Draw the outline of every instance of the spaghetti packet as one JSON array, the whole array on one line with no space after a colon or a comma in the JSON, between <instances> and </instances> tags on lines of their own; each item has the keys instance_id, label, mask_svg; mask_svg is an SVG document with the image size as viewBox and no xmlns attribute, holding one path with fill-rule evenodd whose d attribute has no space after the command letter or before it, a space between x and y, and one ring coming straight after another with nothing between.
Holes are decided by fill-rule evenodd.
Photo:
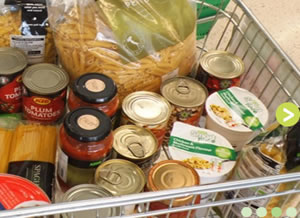
<instances>
[{"instance_id":1,"label":"spaghetti packet","mask_svg":"<svg viewBox=\"0 0 300 218\"><path fill-rule=\"evenodd\" d=\"M25 178L31 181L38 186L43 189L51 200L53 187L54 180L55 162L57 143L57 131L56 126L50 125L43 125L36 123L30 122L24 122L19 123L14 130L11 142L10 148L10 152L8 160L8 173L20 176Z\"/></svg>"}]
</instances>

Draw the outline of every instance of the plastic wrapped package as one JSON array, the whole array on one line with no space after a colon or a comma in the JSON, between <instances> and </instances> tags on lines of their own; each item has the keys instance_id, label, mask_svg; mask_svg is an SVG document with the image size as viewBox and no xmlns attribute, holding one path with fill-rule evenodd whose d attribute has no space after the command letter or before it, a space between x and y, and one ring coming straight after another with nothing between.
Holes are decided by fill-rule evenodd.
<instances>
[{"instance_id":1,"label":"plastic wrapped package","mask_svg":"<svg viewBox=\"0 0 300 218\"><path fill-rule=\"evenodd\" d=\"M56 59L56 51L51 30L48 23L48 15L46 5L46 0L29 0L25 1L7 0L0 0L0 47L16 47L22 49L27 55L29 64L41 63L45 62L50 63L55 63Z\"/></svg>"},{"instance_id":2,"label":"plastic wrapped package","mask_svg":"<svg viewBox=\"0 0 300 218\"><path fill-rule=\"evenodd\" d=\"M170 1L162 0L143 1L131 0L115 1L105 0L98 1L90 0L81 1L77 0L48 0L49 19L54 35L55 43L58 51L60 63L69 73L73 80L83 74L90 72L103 73L110 77L117 83L119 93L122 99L131 92L141 90L158 91L162 80L178 75L188 75L195 61L196 40L195 33L196 18L194 9L188 0L174 0Z\"/></svg>"}]
</instances>

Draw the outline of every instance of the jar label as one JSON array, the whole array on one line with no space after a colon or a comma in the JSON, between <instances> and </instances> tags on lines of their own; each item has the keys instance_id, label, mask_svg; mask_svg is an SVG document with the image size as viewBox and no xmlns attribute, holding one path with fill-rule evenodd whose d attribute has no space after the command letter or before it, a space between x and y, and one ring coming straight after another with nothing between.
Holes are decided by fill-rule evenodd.
<instances>
[{"instance_id":1,"label":"jar label","mask_svg":"<svg viewBox=\"0 0 300 218\"><path fill-rule=\"evenodd\" d=\"M92 168L96 168L102 163L111 158L112 152L110 152L103 157L96 161L88 161L78 160L73 158L69 156L60 148L59 147L58 166L58 175L66 184L67 182L68 170L68 166L70 165L79 168L89 169Z\"/></svg>"},{"instance_id":2,"label":"jar label","mask_svg":"<svg viewBox=\"0 0 300 218\"><path fill-rule=\"evenodd\" d=\"M77 124L80 125L78 126L85 130L93 130L99 127L100 123L100 121L96 116L90 115L84 115L80 116L77 120Z\"/></svg>"},{"instance_id":3,"label":"jar label","mask_svg":"<svg viewBox=\"0 0 300 218\"><path fill-rule=\"evenodd\" d=\"M95 92L102 92L106 87L105 83L101 80L97 79L90 79L85 82L85 86L88 91Z\"/></svg>"},{"instance_id":4,"label":"jar label","mask_svg":"<svg viewBox=\"0 0 300 218\"><path fill-rule=\"evenodd\" d=\"M37 96L23 96L23 111L26 118L26 119L31 120L47 122L54 122L60 119L63 115L65 108L66 95L66 91L63 91L60 95L54 98L43 97Z\"/></svg>"},{"instance_id":5,"label":"jar label","mask_svg":"<svg viewBox=\"0 0 300 218\"><path fill-rule=\"evenodd\" d=\"M8 172L10 174L18 175L31 181L45 191L45 192L48 196L50 200L52 196L52 191L54 179L54 174L55 168L54 164L45 162L35 161L19 161L15 162L11 162L9 163Z\"/></svg>"},{"instance_id":6,"label":"jar label","mask_svg":"<svg viewBox=\"0 0 300 218\"><path fill-rule=\"evenodd\" d=\"M22 78L20 74L19 76L17 76L9 83L5 85L0 88L0 110L1 112L10 113L15 113L20 111L21 110L22 102L22 88L21 86Z\"/></svg>"}]
</instances>

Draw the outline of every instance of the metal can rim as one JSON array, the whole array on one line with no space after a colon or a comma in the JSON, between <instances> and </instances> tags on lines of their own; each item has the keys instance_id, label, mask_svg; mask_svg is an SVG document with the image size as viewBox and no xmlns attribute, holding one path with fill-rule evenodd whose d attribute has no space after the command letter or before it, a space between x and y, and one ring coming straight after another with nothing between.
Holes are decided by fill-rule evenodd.
<instances>
[{"instance_id":1,"label":"metal can rim","mask_svg":"<svg viewBox=\"0 0 300 218\"><path fill-rule=\"evenodd\" d=\"M25 87L32 92L36 94L45 95L49 95L57 93L67 88L67 86L69 82L69 76L65 70L53 64L43 63L41 64L36 64L29 67L25 70L22 76L22 80ZM51 87L45 87L47 86L42 87L36 84L40 84L36 81L36 83L30 76L34 73L40 70L47 70L48 67L49 72L56 73L57 79L57 84Z\"/></svg>"},{"instance_id":2,"label":"metal can rim","mask_svg":"<svg viewBox=\"0 0 300 218\"><path fill-rule=\"evenodd\" d=\"M154 134L149 130L145 128L134 125L124 125L114 130L114 139L113 148L115 152L119 155L128 159L132 161L142 161L146 160L150 158L157 152L158 148L158 141ZM132 155L133 156L129 156L120 152L117 148L116 150L117 145L115 143L116 138L115 137L117 131L123 131L121 130L126 129L128 128L135 128L145 132L154 139L154 147L155 147L152 152L145 157L141 158L136 158Z\"/></svg>"},{"instance_id":3,"label":"metal can rim","mask_svg":"<svg viewBox=\"0 0 300 218\"><path fill-rule=\"evenodd\" d=\"M133 123L145 125L158 125L168 122L170 115L171 117L172 108L169 102L162 96L154 92L146 91L137 91L126 96L123 101L122 106L122 113L128 117ZM131 98L138 94L141 95L146 96L150 96L154 97L159 100L165 104L167 113L166 114L162 119L158 119L157 121L148 121L145 119L141 119L135 118L132 115L136 114L129 111L133 111L132 109L130 110L130 108L128 109Z\"/></svg>"},{"instance_id":4,"label":"metal can rim","mask_svg":"<svg viewBox=\"0 0 300 218\"><path fill-rule=\"evenodd\" d=\"M161 84L160 91L165 98L172 104L179 107L186 108L198 107L203 106L208 96L208 91L206 87L200 82L194 79L189 77L179 76L177 77L176 77L169 79L165 81ZM178 80L180 79L184 79L193 82L203 89L205 96L205 97L201 102L192 104L187 106L188 105L178 103L173 100L169 98L164 94L163 89L168 83L174 82L174 80Z\"/></svg>"},{"instance_id":5,"label":"metal can rim","mask_svg":"<svg viewBox=\"0 0 300 218\"><path fill-rule=\"evenodd\" d=\"M17 59L19 59L19 64L11 69L1 70L0 74L3 75L10 75L23 71L26 67L28 63L26 55L21 49L9 47L3 47L1 48L0 49L0 54L4 52L5 52L8 54L14 54Z\"/></svg>"},{"instance_id":6,"label":"metal can rim","mask_svg":"<svg viewBox=\"0 0 300 218\"><path fill-rule=\"evenodd\" d=\"M216 50L212 50L205 53L204 53L200 59L200 66L204 71L210 75L219 79L233 79L239 77L244 73L245 69L245 65L242 59L236 55L227 51ZM220 54L222 55L231 57L235 61L237 65L234 66L240 66L240 68L235 68L238 70L234 73L230 74L227 76L222 75L224 76L219 75L219 73L211 69L207 61L208 61L208 58L213 55L218 55L216 54Z\"/></svg>"}]
</instances>

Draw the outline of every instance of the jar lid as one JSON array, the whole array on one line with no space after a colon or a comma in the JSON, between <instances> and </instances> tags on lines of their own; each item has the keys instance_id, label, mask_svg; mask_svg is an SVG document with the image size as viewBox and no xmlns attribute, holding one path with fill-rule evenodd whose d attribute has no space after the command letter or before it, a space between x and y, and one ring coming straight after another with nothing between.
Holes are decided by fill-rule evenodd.
<instances>
[{"instance_id":1,"label":"jar lid","mask_svg":"<svg viewBox=\"0 0 300 218\"><path fill-rule=\"evenodd\" d=\"M168 121L171 114L171 106L166 99L165 99L160 95L156 93L147 91L139 91L129 94L123 101L122 108L124 114L136 123L144 125L155 125L163 123Z\"/></svg>"},{"instance_id":2,"label":"jar lid","mask_svg":"<svg viewBox=\"0 0 300 218\"><path fill-rule=\"evenodd\" d=\"M64 89L68 85L69 81L69 77L67 73L56 65L52 64L48 64L42 63L44 64L39 64L33 65L27 68L24 73L22 77L23 82L26 87L31 91L37 94L46 95L50 94L54 94Z\"/></svg>"},{"instance_id":3,"label":"jar lid","mask_svg":"<svg viewBox=\"0 0 300 218\"><path fill-rule=\"evenodd\" d=\"M138 193L142 192L144 188L146 181L145 175L143 171L135 164L129 161L120 159L113 159L105 162L98 167L96 171L95 178L95 183L106 189L116 196L123 195Z\"/></svg>"},{"instance_id":4,"label":"jar lid","mask_svg":"<svg viewBox=\"0 0 300 218\"><path fill-rule=\"evenodd\" d=\"M108 191L107 190L96 185L88 184L82 184L84 185L79 185L75 186L67 191L64 195L62 201L63 202L70 202L84 200L103 198L108 197L112 197L113 195ZM109 217L120 216L121 211L119 207L114 207L116 208L104 208L97 210L99 211L91 210L63 214L64 218L74 217L75 218L96 217L98 211L98 214L101 214L101 217Z\"/></svg>"},{"instance_id":5,"label":"jar lid","mask_svg":"<svg viewBox=\"0 0 300 218\"><path fill-rule=\"evenodd\" d=\"M138 126L132 125L125 125L118 128L114 131L114 140L113 147L116 152L122 156L127 158L131 160L141 160L146 159L152 156L157 150L158 146L158 142L156 138L151 131Z\"/></svg>"},{"instance_id":6,"label":"jar lid","mask_svg":"<svg viewBox=\"0 0 300 218\"><path fill-rule=\"evenodd\" d=\"M117 87L113 80L109 77L103 74L97 73L88 73L81 76L77 79L74 82L71 86L71 88L76 96L77 96L82 100L89 103L105 103L109 101L116 96L117 92Z\"/></svg>"},{"instance_id":7,"label":"jar lid","mask_svg":"<svg viewBox=\"0 0 300 218\"><path fill-rule=\"evenodd\" d=\"M27 58L24 52L21 50L17 48L6 47L2 47L1 49L0 47L0 75L10 75L21 71L25 69L28 63L27 60Z\"/></svg>"},{"instance_id":8,"label":"jar lid","mask_svg":"<svg viewBox=\"0 0 300 218\"><path fill-rule=\"evenodd\" d=\"M232 79L240 76L244 73L245 69L245 67L244 63L241 58L229 52L225 51L213 50L215 51L210 51L206 53L201 57L200 62L202 69L212 76L222 79Z\"/></svg>"},{"instance_id":9,"label":"jar lid","mask_svg":"<svg viewBox=\"0 0 300 218\"><path fill-rule=\"evenodd\" d=\"M150 171L148 177L148 185L151 191L155 191L173 189L199 185L200 181L199 177L196 171L190 166L180 161L174 160L165 160L167 161L162 161L155 165ZM173 203L174 206L178 206L187 204L191 202L194 196L186 196L188 197L179 198L175 199Z\"/></svg>"},{"instance_id":10,"label":"jar lid","mask_svg":"<svg viewBox=\"0 0 300 218\"><path fill-rule=\"evenodd\" d=\"M208 94L207 90L203 84L198 81L188 77L175 77L173 78L165 81L161 86L161 94L170 102L175 105L182 107L197 107L203 105L208 95Z\"/></svg>"},{"instance_id":11,"label":"jar lid","mask_svg":"<svg viewBox=\"0 0 300 218\"><path fill-rule=\"evenodd\" d=\"M81 107L75 110L68 113L65 118L64 123L64 127L67 134L73 138L79 141L86 142L94 142L102 140L110 134L112 126L110 118L103 112L95 108L89 107Z\"/></svg>"}]
</instances>

